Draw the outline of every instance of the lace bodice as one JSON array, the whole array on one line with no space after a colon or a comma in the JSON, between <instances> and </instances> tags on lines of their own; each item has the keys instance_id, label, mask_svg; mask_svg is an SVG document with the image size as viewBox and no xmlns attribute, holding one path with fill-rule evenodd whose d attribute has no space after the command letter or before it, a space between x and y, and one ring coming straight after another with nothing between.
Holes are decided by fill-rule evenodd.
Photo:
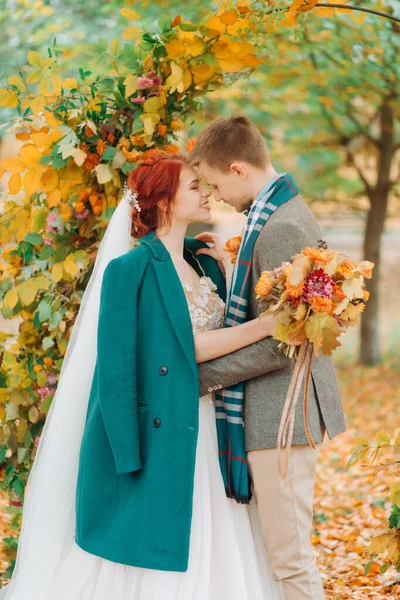
<instances>
[{"instance_id":1,"label":"lace bodice","mask_svg":"<svg viewBox=\"0 0 400 600\"><path fill-rule=\"evenodd\" d=\"M202 331L206 331L224 327L224 312L225 304L215 291L217 287L211 279L207 276L202 276L199 281L200 287L200 291L195 298L192 287L186 283L183 284L187 300L194 333Z\"/></svg>"}]
</instances>

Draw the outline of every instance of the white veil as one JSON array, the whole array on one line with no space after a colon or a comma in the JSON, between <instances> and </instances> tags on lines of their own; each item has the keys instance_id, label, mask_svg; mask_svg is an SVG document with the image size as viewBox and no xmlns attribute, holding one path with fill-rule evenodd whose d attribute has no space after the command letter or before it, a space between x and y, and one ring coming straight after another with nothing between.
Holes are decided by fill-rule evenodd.
<instances>
[{"instance_id":1,"label":"white veil","mask_svg":"<svg viewBox=\"0 0 400 600\"><path fill-rule=\"evenodd\" d=\"M85 290L63 362L57 388L48 413L27 484L22 515L22 524L15 567L11 582L0 590L0 600L43 600L60 562L66 555L74 542L75 526L75 498L79 457L97 351L97 329L101 284L104 271L110 260L127 252L131 247L131 209L127 190L112 216L99 248L91 277Z\"/></svg>"}]
</instances>

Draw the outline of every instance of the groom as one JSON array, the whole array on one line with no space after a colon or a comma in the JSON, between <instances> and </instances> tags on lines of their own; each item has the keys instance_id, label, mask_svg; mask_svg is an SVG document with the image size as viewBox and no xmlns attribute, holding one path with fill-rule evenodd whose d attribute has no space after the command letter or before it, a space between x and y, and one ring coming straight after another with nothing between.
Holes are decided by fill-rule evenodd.
<instances>
[{"instance_id":1,"label":"groom","mask_svg":"<svg viewBox=\"0 0 400 600\"><path fill-rule=\"evenodd\" d=\"M295 363L278 350L278 342L269 337L261 341L230 354L199 365L200 395L245 382L244 422L247 459L265 546L275 579L282 582L286 600L321 600L325 597L310 538L317 458L326 431L331 439L346 429L332 358L322 356L314 357L309 395L309 427L318 451L309 446L304 426L302 401L297 404L292 450L285 484L281 488L277 464L277 437L284 403ZM252 252L251 256L238 255L237 285L250 273L248 296L240 306L247 306L247 319L252 319L263 311L255 297L254 288L262 272L276 268L307 246L317 246L322 236L317 221L297 190L290 176L279 177L271 164L267 147L258 129L244 116L218 119L210 123L199 137L190 155L190 161L213 188L216 201L223 201L239 212L249 211L247 230L252 219ZM282 202L273 202L273 194L278 182L288 180L289 190ZM265 202L267 218L253 209L261 203Z\"/></svg>"}]
</instances>

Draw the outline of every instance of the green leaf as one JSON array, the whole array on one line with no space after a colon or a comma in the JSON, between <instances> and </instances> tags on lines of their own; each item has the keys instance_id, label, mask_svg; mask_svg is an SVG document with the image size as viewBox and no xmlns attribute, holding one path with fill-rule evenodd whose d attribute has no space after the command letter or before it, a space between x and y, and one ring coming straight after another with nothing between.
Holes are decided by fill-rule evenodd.
<instances>
[{"instance_id":1,"label":"green leaf","mask_svg":"<svg viewBox=\"0 0 400 600\"><path fill-rule=\"evenodd\" d=\"M118 148L114 147L108 146L104 152L103 151L102 158L104 160L108 160L112 161L115 156L117 149Z\"/></svg>"},{"instance_id":2,"label":"green leaf","mask_svg":"<svg viewBox=\"0 0 400 600\"><path fill-rule=\"evenodd\" d=\"M54 394L47 396L43 401L40 407L39 412L42 414L47 414L50 408L54 395Z\"/></svg>"},{"instance_id":3,"label":"green leaf","mask_svg":"<svg viewBox=\"0 0 400 600\"><path fill-rule=\"evenodd\" d=\"M51 315L49 322L49 329L53 329L57 327L60 323L62 319L62 315L58 312L53 312Z\"/></svg>"},{"instance_id":4,"label":"green leaf","mask_svg":"<svg viewBox=\"0 0 400 600\"><path fill-rule=\"evenodd\" d=\"M39 386L44 386L46 383L47 379L45 373L42 371L41 371L36 375L36 379Z\"/></svg>"},{"instance_id":5,"label":"green leaf","mask_svg":"<svg viewBox=\"0 0 400 600\"><path fill-rule=\"evenodd\" d=\"M111 54L115 57L119 56L123 49L123 45L120 39L119 38L115 38L111 41L110 46L110 50Z\"/></svg>"},{"instance_id":6,"label":"green leaf","mask_svg":"<svg viewBox=\"0 0 400 600\"><path fill-rule=\"evenodd\" d=\"M386 563L382 565L380 569L380 574L385 574L391 565L389 564L391 563Z\"/></svg>"},{"instance_id":7,"label":"green leaf","mask_svg":"<svg viewBox=\"0 0 400 600\"><path fill-rule=\"evenodd\" d=\"M185 23L181 23L180 22L179 27L182 31L189 32L194 32L198 30L198 27L192 24Z\"/></svg>"},{"instance_id":8,"label":"green leaf","mask_svg":"<svg viewBox=\"0 0 400 600\"><path fill-rule=\"evenodd\" d=\"M39 319L41 323L45 322L46 321L50 318L52 310L51 305L44 300L43 300L39 303L38 307L39 311Z\"/></svg>"},{"instance_id":9,"label":"green leaf","mask_svg":"<svg viewBox=\"0 0 400 600\"><path fill-rule=\"evenodd\" d=\"M25 236L24 240L29 243L33 245L38 245L42 243L43 241L42 237L39 233L31 232Z\"/></svg>"},{"instance_id":10,"label":"green leaf","mask_svg":"<svg viewBox=\"0 0 400 600\"><path fill-rule=\"evenodd\" d=\"M40 157L39 163L43 165L46 165L52 162L53 158L54 158L52 154L48 154Z\"/></svg>"},{"instance_id":11,"label":"green leaf","mask_svg":"<svg viewBox=\"0 0 400 600\"><path fill-rule=\"evenodd\" d=\"M44 337L42 341L42 348L46 351L55 344L54 340L50 337Z\"/></svg>"},{"instance_id":12,"label":"green leaf","mask_svg":"<svg viewBox=\"0 0 400 600\"><path fill-rule=\"evenodd\" d=\"M35 232L37 232L41 230L45 227L46 221L46 212L44 209L40 209L42 210L35 211L33 215L33 227ZM42 238L41 241L43 241Z\"/></svg>"},{"instance_id":13,"label":"green leaf","mask_svg":"<svg viewBox=\"0 0 400 600\"><path fill-rule=\"evenodd\" d=\"M368 575L371 567L374 561L375 560L370 560L372 561L369 561L365 567L364 574L366 576Z\"/></svg>"}]
</instances>

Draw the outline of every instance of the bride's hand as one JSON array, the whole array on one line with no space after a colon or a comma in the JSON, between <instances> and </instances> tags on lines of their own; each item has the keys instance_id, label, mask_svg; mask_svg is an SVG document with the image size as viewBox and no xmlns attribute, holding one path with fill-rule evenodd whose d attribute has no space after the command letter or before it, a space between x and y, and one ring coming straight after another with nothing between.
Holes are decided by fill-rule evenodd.
<instances>
[{"instance_id":1,"label":"bride's hand","mask_svg":"<svg viewBox=\"0 0 400 600\"><path fill-rule=\"evenodd\" d=\"M196 251L196 254L206 254L210 256L219 262L226 264L231 261L231 253L224 251L225 242L221 235L209 232L203 232L194 237L200 241L207 243L211 243L214 245L212 247L202 248Z\"/></svg>"},{"instance_id":2,"label":"bride's hand","mask_svg":"<svg viewBox=\"0 0 400 600\"><path fill-rule=\"evenodd\" d=\"M269 315L264 315L259 319L265 333L265 337L274 337L278 321L275 316ZM300 346L302 342L300 341L294 341L292 342L288 342L288 345L293 346Z\"/></svg>"}]
</instances>

